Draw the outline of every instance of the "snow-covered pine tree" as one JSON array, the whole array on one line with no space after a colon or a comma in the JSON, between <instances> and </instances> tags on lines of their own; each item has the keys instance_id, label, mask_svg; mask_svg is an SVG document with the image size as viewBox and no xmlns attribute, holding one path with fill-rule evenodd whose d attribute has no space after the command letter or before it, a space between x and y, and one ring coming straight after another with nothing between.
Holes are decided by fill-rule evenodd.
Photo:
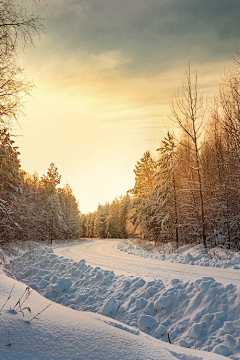
<instances>
[{"instance_id":1,"label":"snow-covered pine tree","mask_svg":"<svg viewBox=\"0 0 240 360\"><path fill-rule=\"evenodd\" d=\"M52 243L53 239L62 239L63 233L66 229L66 224L64 223L64 219L63 208L62 210L59 194L57 187L60 183L61 175L59 175L58 170L54 163L51 163L47 171L47 175L44 175L41 177L40 186L42 198L42 205L45 210L45 228L47 228L48 236L50 243Z\"/></svg>"},{"instance_id":2,"label":"snow-covered pine tree","mask_svg":"<svg viewBox=\"0 0 240 360\"><path fill-rule=\"evenodd\" d=\"M22 231L17 221L17 217L16 210L14 204L22 191L22 181L20 173L20 165L18 148L16 147L14 142L11 137L8 128L0 128L0 235L1 239L7 240L14 237Z\"/></svg>"},{"instance_id":3,"label":"snow-covered pine tree","mask_svg":"<svg viewBox=\"0 0 240 360\"><path fill-rule=\"evenodd\" d=\"M155 188L152 194L153 214L155 227L159 232L158 236L155 240L162 241L172 241L174 238L177 248L179 243L179 226L178 207L179 207L177 195L177 167L176 146L173 135L168 132L167 135L162 142L162 146L156 151L159 151L158 170L156 174L156 183Z\"/></svg>"},{"instance_id":4,"label":"snow-covered pine tree","mask_svg":"<svg viewBox=\"0 0 240 360\"><path fill-rule=\"evenodd\" d=\"M80 212L78 203L69 184L66 184L63 189L59 189L58 193L60 198L61 205L63 210L65 227L66 228L65 233L65 238L68 239L77 239L81 236L83 231L82 230L80 222Z\"/></svg>"},{"instance_id":5,"label":"snow-covered pine tree","mask_svg":"<svg viewBox=\"0 0 240 360\"><path fill-rule=\"evenodd\" d=\"M135 176L135 183L134 188L128 192L133 195L132 207L129 216L129 220L134 226L136 234L143 238L149 238L149 231L152 225L152 221L151 206L150 201L151 195L155 185L155 175L157 167L156 161L152 158L150 152L146 151L143 156L137 163L134 170Z\"/></svg>"},{"instance_id":6,"label":"snow-covered pine tree","mask_svg":"<svg viewBox=\"0 0 240 360\"><path fill-rule=\"evenodd\" d=\"M120 238L127 238L128 236L127 227L127 223L130 209L131 205L131 198L129 194L126 195L121 197L120 198L120 211L119 215L120 229Z\"/></svg>"},{"instance_id":7,"label":"snow-covered pine tree","mask_svg":"<svg viewBox=\"0 0 240 360\"><path fill-rule=\"evenodd\" d=\"M21 170L22 184L22 196L18 197L18 201L16 205L18 209L18 221L23 231L22 234L22 239L33 239L37 241L46 238L46 233L45 236L41 236L42 232L41 215L41 204L39 201L39 178L37 172L31 175Z\"/></svg>"},{"instance_id":8,"label":"snow-covered pine tree","mask_svg":"<svg viewBox=\"0 0 240 360\"><path fill-rule=\"evenodd\" d=\"M85 236L88 238L92 238L96 237L94 229L95 219L97 215L97 212L93 212L95 213L90 213L86 215L85 228Z\"/></svg>"},{"instance_id":9,"label":"snow-covered pine tree","mask_svg":"<svg viewBox=\"0 0 240 360\"><path fill-rule=\"evenodd\" d=\"M121 238L121 230L120 211L120 202L118 199L114 199L114 201L110 204L109 209L109 211L106 222L106 229L107 237L110 238Z\"/></svg>"},{"instance_id":10,"label":"snow-covered pine tree","mask_svg":"<svg viewBox=\"0 0 240 360\"><path fill-rule=\"evenodd\" d=\"M96 215L94 223L94 232L96 237L99 238L106 238L107 236L107 220L109 213L109 205L108 203L104 205L99 205L97 211L96 210Z\"/></svg>"}]
</instances>

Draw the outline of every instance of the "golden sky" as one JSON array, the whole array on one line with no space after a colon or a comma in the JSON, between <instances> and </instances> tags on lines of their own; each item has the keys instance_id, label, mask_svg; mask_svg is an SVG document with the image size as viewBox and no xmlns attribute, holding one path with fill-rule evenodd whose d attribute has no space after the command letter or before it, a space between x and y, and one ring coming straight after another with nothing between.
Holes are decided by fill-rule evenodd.
<instances>
[{"instance_id":1,"label":"golden sky","mask_svg":"<svg viewBox=\"0 0 240 360\"><path fill-rule=\"evenodd\" d=\"M26 76L34 81L36 88L25 104L25 117L20 119L21 129L16 130L23 136L16 138L21 153L22 167L29 172L37 170L40 175L46 172L50 163L54 161L62 177L62 184L69 182L79 202L81 211L85 213L96 209L98 204L113 200L117 196L125 194L134 184L134 166L146 150L150 150L155 155L160 142L170 125L168 119L169 105L190 58L193 69L198 71L200 85L209 100L217 91L218 83L224 70L228 65L231 52L234 52L239 42L239 26L240 4L239 0L87 0L50 0L44 13L47 32L40 40L36 39L36 47L20 54L20 61L26 70Z\"/></svg>"}]
</instances>

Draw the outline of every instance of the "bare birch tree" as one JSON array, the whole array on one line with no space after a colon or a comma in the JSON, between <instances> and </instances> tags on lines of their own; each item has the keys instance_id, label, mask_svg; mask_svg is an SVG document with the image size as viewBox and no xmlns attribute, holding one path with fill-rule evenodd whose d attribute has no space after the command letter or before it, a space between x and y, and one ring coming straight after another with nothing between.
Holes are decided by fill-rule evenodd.
<instances>
[{"instance_id":1,"label":"bare birch tree","mask_svg":"<svg viewBox=\"0 0 240 360\"><path fill-rule=\"evenodd\" d=\"M183 79L177 95L172 103L171 112L171 118L177 125L180 130L187 139L188 141L180 144L187 148L191 156L193 162L188 164L188 166L196 175L196 181L194 181L194 190L197 191L199 198L199 216L202 240L205 248L207 246L206 239L206 224L203 183L203 179L200 156L201 144L201 137L203 132L204 124L205 112L203 100L203 96L199 91L198 87L197 74L193 82L192 78L190 64L186 71L184 80Z\"/></svg>"}]
</instances>

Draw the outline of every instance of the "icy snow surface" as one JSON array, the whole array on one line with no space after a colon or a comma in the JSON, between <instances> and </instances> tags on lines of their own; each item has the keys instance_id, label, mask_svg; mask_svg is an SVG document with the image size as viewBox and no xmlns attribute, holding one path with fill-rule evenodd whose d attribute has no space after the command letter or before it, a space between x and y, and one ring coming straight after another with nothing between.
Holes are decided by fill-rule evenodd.
<instances>
[{"instance_id":1,"label":"icy snow surface","mask_svg":"<svg viewBox=\"0 0 240 360\"><path fill-rule=\"evenodd\" d=\"M124 323L116 327L126 330L134 335L139 334L139 329L160 340L167 341L168 332L173 343L186 348L200 349L227 356L233 359L240 359L240 331L239 326L240 306L239 289L234 282L239 283L239 271L231 269L204 268L197 266L170 263L169 270L167 261L163 262L157 260L140 258L117 251L117 241L95 241L69 247L55 249L55 252L77 259L86 255L88 262L99 263L108 258L107 266L117 266L118 274L122 272L121 267L128 271L134 268L133 275L138 271L148 274L144 277L120 275L115 275L113 271L87 265L84 259L76 261L55 254L48 246L37 245L28 251L22 256L17 256L11 262L10 266L17 279L26 283L50 300L75 309L100 313ZM213 269L219 272L217 282L212 276L199 276L199 271L205 269L213 275ZM225 284L229 277L232 283ZM220 284L219 280L223 279L224 285ZM147 269L151 263L150 274ZM164 277L165 283L161 279L161 273ZM159 269L156 265L163 263ZM184 355L181 359L189 359ZM207 359L207 352L203 359ZM220 359L218 354L215 359Z\"/></svg>"}]
</instances>

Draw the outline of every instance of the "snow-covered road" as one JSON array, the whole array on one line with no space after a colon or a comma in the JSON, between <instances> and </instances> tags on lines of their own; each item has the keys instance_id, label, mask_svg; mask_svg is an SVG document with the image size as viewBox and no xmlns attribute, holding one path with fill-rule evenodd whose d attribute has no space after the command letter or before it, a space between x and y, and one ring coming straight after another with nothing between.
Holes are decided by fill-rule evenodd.
<instances>
[{"instance_id":1,"label":"snow-covered road","mask_svg":"<svg viewBox=\"0 0 240 360\"><path fill-rule=\"evenodd\" d=\"M144 278L145 280L161 279L163 282L168 283L175 278L185 281L192 281L205 276L209 277L210 276L220 283L225 284L231 283L236 285L240 285L240 270L219 268L198 266L197 265L181 264L168 261L163 261L138 257L120 251L116 248L120 240L87 240L77 245L73 245L68 247L57 248L53 250L57 255L69 258L78 261L81 259L85 259L87 263L93 266L98 266L104 269L113 270L118 275L124 275Z\"/></svg>"}]
</instances>

